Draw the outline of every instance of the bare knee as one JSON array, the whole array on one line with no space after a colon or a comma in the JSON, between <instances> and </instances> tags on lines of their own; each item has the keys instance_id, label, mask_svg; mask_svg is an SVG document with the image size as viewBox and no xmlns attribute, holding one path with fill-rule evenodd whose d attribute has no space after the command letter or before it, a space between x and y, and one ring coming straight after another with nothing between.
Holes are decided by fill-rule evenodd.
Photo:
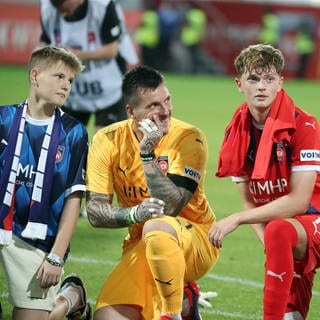
<instances>
[{"instance_id":1,"label":"bare knee","mask_svg":"<svg viewBox=\"0 0 320 320\"><path fill-rule=\"evenodd\" d=\"M145 235L149 232L156 231L162 231L167 233L170 234L176 238L177 238L177 234L174 228L168 223L167 222L156 219L152 220L150 220L145 223L143 229L143 236L142 234L143 239L145 239Z\"/></svg>"}]
</instances>

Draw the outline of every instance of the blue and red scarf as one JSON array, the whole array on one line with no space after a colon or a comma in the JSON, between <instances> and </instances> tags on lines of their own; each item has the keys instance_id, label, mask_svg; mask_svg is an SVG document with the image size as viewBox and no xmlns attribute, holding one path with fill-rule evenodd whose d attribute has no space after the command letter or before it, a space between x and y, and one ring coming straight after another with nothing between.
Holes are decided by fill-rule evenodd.
<instances>
[{"instance_id":1,"label":"blue and red scarf","mask_svg":"<svg viewBox=\"0 0 320 320\"><path fill-rule=\"evenodd\" d=\"M28 222L22 233L22 237L34 239L46 239L47 227L49 216L48 210L54 171L55 159L60 134L61 122L60 111L56 107L54 115L48 125L43 141L42 145L32 192ZM4 165L0 182L0 244L7 245L11 242L12 236L12 228L14 211L15 195L15 186L23 140L26 117L27 103L26 101L17 107L9 134L8 143L5 153L4 160Z\"/></svg>"}]
</instances>

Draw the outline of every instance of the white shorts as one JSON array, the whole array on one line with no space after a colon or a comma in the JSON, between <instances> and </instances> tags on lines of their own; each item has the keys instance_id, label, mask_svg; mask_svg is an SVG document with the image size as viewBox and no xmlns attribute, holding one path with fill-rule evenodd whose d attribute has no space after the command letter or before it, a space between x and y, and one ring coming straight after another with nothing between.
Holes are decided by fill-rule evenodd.
<instances>
[{"instance_id":1,"label":"white shorts","mask_svg":"<svg viewBox=\"0 0 320 320\"><path fill-rule=\"evenodd\" d=\"M45 289L40 287L39 282L36 278L37 273L45 258L45 252L32 246L15 236L13 236L13 240L10 245L4 246L0 244L0 261L2 264L6 275L9 292L8 301L15 307L30 309L43 310L51 311L55 305L56 295L60 287L60 282L55 286Z\"/></svg>"}]
</instances>

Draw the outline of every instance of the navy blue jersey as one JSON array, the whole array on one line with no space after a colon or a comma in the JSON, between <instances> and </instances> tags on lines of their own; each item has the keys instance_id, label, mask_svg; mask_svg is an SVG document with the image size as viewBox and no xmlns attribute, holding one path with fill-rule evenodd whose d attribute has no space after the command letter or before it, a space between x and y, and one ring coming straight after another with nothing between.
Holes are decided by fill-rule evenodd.
<instances>
[{"instance_id":1,"label":"navy blue jersey","mask_svg":"<svg viewBox=\"0 0 320 320\"><path fill-rule=\"evenodd\" d=\"M61 125L60 136L56 156L51 195L44 195L50 197L49 204L49 218L47 236L45 240L34 240L23 238L21 234L27 224L28 220L31 196L43 139L50 119L40 120L32 119L27 116L26 121L18 171L16 181L15 204L13 230L13 234L21 238L32 245L46 252L50 251L57 233L59 221L63 210L66 198L72 193L76 191L85 191L85 171L88 143L87 131L82 124L67 114L61 112ZM8 143L8 136L16 109L16 105L0 107L0 178L2 174L4 160L4 152Z\"/></svg>"}]
</instances>

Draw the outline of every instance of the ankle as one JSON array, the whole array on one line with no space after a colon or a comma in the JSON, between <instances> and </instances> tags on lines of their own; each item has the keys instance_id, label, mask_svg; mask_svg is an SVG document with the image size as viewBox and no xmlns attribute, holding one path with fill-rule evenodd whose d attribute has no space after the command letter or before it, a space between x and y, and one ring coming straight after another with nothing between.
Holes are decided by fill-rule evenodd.
<instances>
[{"instance_id":1,"label":"ankle","mask_svg":"<svg viewBox=\"0 0 320 320\"><path fill-rule=\"evenodd\" d=\"M67 307L66 315L70 314L71 313L78 307L80 302L80 297L79 290L80 289L69 286L61 292L60 293L58 297L59 299L64 300Z\"/></svg>"}]
</instances>

